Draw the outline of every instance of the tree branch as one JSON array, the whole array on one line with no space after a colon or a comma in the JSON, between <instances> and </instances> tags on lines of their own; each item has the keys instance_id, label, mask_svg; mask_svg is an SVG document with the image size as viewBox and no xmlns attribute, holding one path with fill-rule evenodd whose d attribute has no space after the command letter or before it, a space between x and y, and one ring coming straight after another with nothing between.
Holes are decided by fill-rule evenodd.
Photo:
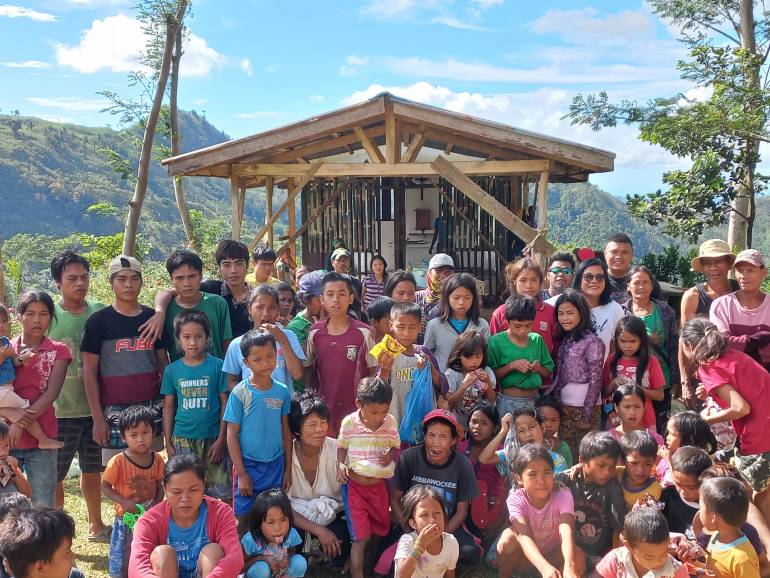
<instances>
[{"instance_id":1,"label":"tree branch","mask_svg":"<svg viewBox=\"0 0 770 578\"><path fill-rule=\"evenodd\" d=\"M709 29L723 36L736 44L740 45L740 39L727 33L720 29L714 26L702 21L693 18L693 21L705 28Z\"/></svg>"}]
</instances>

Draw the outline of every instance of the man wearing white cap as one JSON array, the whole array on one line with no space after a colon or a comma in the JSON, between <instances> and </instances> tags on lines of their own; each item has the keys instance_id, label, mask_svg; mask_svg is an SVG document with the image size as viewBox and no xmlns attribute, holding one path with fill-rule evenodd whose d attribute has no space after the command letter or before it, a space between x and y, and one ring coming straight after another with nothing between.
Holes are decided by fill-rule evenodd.
<instances>
[{"instance_id":1,"label":"man wearing white cap","mask_svg":"<svg viewBox=\"0 0 770 578\"><path fill-rule=\"evenodd\" d=\"M416 300L423 310L423 320L427 320L430 312L438 303L441 297L441 285L443 281L454 273L454 262L451 256L444 253L439 253L430 258L427 276L427 287L416 293Z\"/></svg>"},{"instance_id":2,"label":"man wearing white cap","mask_svg":"<svg viewBox=\"0 0 770 578\"><path fill-rule=\"evenodd\" d=\"M736 292L717 298L711 306L710 319L720 331L726 335L730 346L745 352L763 365L766 370L770 370L770 300L761 290L761 285L768 273L764 255L755 249L746 249L736 256L734 266L737 281L740 288Z\"/></svg>"}]
</instances>

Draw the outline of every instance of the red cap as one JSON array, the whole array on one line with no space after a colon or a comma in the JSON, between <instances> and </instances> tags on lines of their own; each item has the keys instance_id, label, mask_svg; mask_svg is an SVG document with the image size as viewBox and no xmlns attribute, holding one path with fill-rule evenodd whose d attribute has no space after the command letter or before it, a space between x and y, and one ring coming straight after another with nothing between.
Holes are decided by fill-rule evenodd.
<instances>
[{"instance_id":1,"label":"red cap","mask_svg":"<svg viewBox=\"0 0 770 578\"><path fill-rule=\"evenodd\" d=\"M434 409L425 416L423 420L423 424L426 425L432 420L439 419L449 422L450 425L453 426L456 432L458 440L462 440L465 435L465 431L456 418L451 412L445 409Z\"/></svg>"}]
</instances>

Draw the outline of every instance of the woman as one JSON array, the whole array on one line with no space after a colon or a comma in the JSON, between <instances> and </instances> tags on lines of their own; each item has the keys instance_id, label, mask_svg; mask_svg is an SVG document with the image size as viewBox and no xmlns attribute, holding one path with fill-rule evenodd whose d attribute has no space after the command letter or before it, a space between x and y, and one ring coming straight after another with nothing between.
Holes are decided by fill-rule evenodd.
<instances>
[{"instance_id":1,"label":"woman","mask_svg":"<svg viewBox=\"0 0 770 578\"><path fill-rule=\"evenodd\" d=\"M767 269L764 255L756 249L746 249L737 255L734 262L735 275L740 289L735 292L718 298L713 302L710 312L710 321L726 336L730 346L746 353L759 362L766 370L770 371L770 300L761 290L761 286L767 275Z\"/></svg>"},{"instance_id":2,"label":"woman","mask_svg":"<svg viewBox=\"0 0 770 578\"><path fill-rule=\"evenodd\" d=\"M423 290L419 291L416 296L417 302L423 309L423 321L428 320L431 312L439 303L441 296L441 286L443 281L454 273L454 260L448 255L443 253L439 253L430 258L427 275L427 287Z\"/></svg>"},{"instance_id":3,"label":"woman","mask_svg":"<svg viewBox=\"0 0 770 578\"><path fill-rule=\"evenodd\" d=\"M363 309L366 311L371 303L384 294L385 285L388 277L387 268L387 263L381 255L376 255L372 257L370 264L370 273L366 275L362 283L362 295Z\"/></svg>"},{"instance_id":4,"label":"woman","mask_svg":"<svg viewBox=\"0 0 770 578\"><path fill-rule=\"evenodd\" d=\"M611 352L614 335L617 324L625 314L623 307L611 299L611 288L608 282L608 271L604 262L598 259L589 259L582 262L578 268L573 283L573 288L583 294L591 308L591 315L594 322L595 332L605 345L604 356L604 362Z\"/></svg>"},{"instance_id":5,"label":"woman","mask_svg":"<svg viewBox=\"0 0 770 578\"><path fill-rule=\"evenodd\" d=\"M414 275L410 272L402 270L398 270L388 275L384 290L384 295L391 298L397 303L403 302L414 303L416 302L417 285Z\"/></svg>"},{"instance_id":6,"label":"woman","mask_svg":"<svg viewBox=\"0 0 770 578\"><path fill-rule=\"evenodd\" d=\"M46 335L54 314L54 304L50 296L42 291L29 291L21 294L16 311L21 325L21 335L11 340L10 345L17 355L26 350L30 350L34 353L29 361L17 368L13 386L15 394L30 401L29 413L11 425L10 430L11 446L16 448L10 453L18 459L32 487L32 501L48 506L53 507L57 473L57 449L40 449L36 439L24 430L33 417L37 419L44 433L52 438L57 438L57 425L53 405L59 394L72 356L64 343L50 340ZM0 411L0 415L13 420L16 416Z\"/></svg>"},{"instance_id":7,"label":"woman","mask_svg":"<svg viewBox=\"0 0 770 578\"><path fill-rule=\"evenodd\" d=\"M165 465L163 483L166 499L146 512L138 521L135 527L129 563L129 575L133 578L161 578L183 576L199 576L203 578L227 578L236 576L243 570L244 560L233 513L229 505L204 495L205 481L205 468L199 457L193 454L181 454L174 457Z\"/></svg>"},{"instance_id":8,"label":"woman","mask_svg":"<svg viewBox=\"0 0 770 578\"><path fill-rule=\"evenodd\" d=\"M665 381L665 389L664 400L652 402L656 415L657 431L661 433L667 423L671 407L671 385L679 383L678 346L677 324L674 311L666 302L652 297L653 289L656 282L654 276L647 267L640 265L630 269L628 286L630 299L625 305L626 309L644 322L651 345L651 351L660 363Z\"/></svg>"},{"instance_id":9,"label":"woman","mask_svg":"<svg viewBox=\"0 0 770 578\"><path fill-rule=\"evenodd\" d=\"M322 553L328 557L333 558L336 566L343 567L350 551L350 539L342 503L341 485L337 477L338 468L336 439L327 437L329 411L325 402L311 390L302 394L292 402L289 417L289 425L294 437L294 445L292 455L292 485L289 493L297 529L302 530L305 553L312 553L314 540L318 541Z\"/></svg>"}]
</instances>

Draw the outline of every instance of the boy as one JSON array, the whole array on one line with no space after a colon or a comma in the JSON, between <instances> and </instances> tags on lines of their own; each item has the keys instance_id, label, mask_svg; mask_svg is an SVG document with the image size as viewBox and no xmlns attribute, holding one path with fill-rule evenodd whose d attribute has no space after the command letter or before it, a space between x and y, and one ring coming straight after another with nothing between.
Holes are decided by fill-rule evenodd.
<instances>
[{"instance_id":1,"label":"boy","mask_svg":"<svg viewBox=\"0 0 770 578\"><path fill-rule=\"evenodd\" d=\"M557 479L570 489L573 496L576 521L575 540L586 556L586 568L594 568L597 563L612 547L614 535L621 530L626 510L622 489L616 477L615 469L621 454L621 447L618 441L607 431L594 431L587 434L581 441L579 448L579 460L583 468L571 479L569 472L557 475Z\"/></svg>"},{"instance_id":2,"label":"boy","mask_svg":"<svg viewBox=\"0 0 770 578\"><path fill-rule=\"evenodd\" d=\"M164 397L163 428L166 448L169 459L177 453L195 453L206 466L206 495L225 501L230 501L232 494L231 467L226 450L226 424L221 420L227 401L228 387L221 360L205 352L205 345L210 336L210 325L205 313L193 310L180 313L174 323L175 335L185 356L166 367L162 380L161 391Z\"/></svg>"},{"instance_id":3,"label":"boy","mask_svg":"<svg viewBox=\"0 0 770 578\"><path fill-rule=\"evenodd\" d=\"M249 261L249 254L248 247L242 242L230 239L223 239L217 245L214 256L220 279L206 279L199 285L202 292L221 296L226 301L228 306L233 338L242 335L252 328L252 323L248 310L249 287L245 280L248 271Z\"/></svg>"},{"instance_id":4,"label":"boy","mask_svg":"<svg viewBox=\"0 0 770 578\"><path fill-rule=\"evenodd\" d=\"M415 370L424 367L425 363L429 363L434 390L437 395L444 395L448 388L446 378L438 369L438 363L432 352L424 345L415 347L421 326L422 311L419 305L412 303L397 303L392 306L390 314L390 332L397 342L407 349L395 357L387 352L383 352L377 361L380 367L379 376L390 383L393 389L393 399L391 403L389 412L400 426L405 406L405 399L412 386ZM432 396L432 408L436 408L436 397Z\"/></svg>"},{"instance_id":5,"label":"boy","mask_svg":"<svg viewBox=\"0 0 770 578\"><path fill-rule=\"evenodd\" d=\"M302 276L299 282L299 287L298 296L302 303L305 307L286 325L286 329L292 331L296 336L303 350L306 351L307 347L307 340L310 329L315 322L320 318L323 310L321 303L321 281L326 272L321 271L312 271Z\"/></svg>"},{"instance_id":6,"label":"boy","mask_svg":"<svg viewBox=\"0 0 770 578\"><path fill-rule=\"evenodd\" d=\"M223 418L227 425L227 444L235 471L238 493L234 495L233 505L238 524L239 534L243 535L247 529L248 516L256 495L267 489L283 486L285 492L291 487L292 437L288 424L291 396L288 387L272 378L272 374L276 366L276 341L274 336L266 330L254 329L244 335L240 341L241 355L252 374L234 387L229 397Z\"/></svg>"},{"instance_id":7,"label":"boy","mask_svg":"<svg viewBox=\"0 0 770 578\"><path fill-rule=\"evenodd\" d=\"M127 447L123 452L111 458L102 476L102 491L105 497L116 503L116 512L110 542L108 571L111 578L126 578L133 531L124 522L123 517L125 513L139 514L155 505L163 500L163 481L164 459L151 449L154 432L154 414L151 409L143 406L134 406L126 409L120 415L119 427L121 436Z\"/></svg>"},{"instance_id":8,"label":"boy","mask_svg":"<svg viewBox=\"0 0 770 578\"><path fill-rule=\"evenodd\" d=\"M266 285L277 286L282 281L272 276L275 262L277 257L275 252L269 245L261 244L256 246L252 253L252 258L254 266L254 272L246 275L245 280L250 286Z\"/></svg>"},{"instance_id":9,"label":"boy","mask_svg":"<svg viewBox=\"0 0 770 578\"><path fill-rule=\"evenodd\" d=\"M188 250L178 250L171 253L166 260L166 267L174 287L175 296L169 304L166 312L164 332L169 336L173 335L175 317L185 310L197 310L207 314L211 327L211 335L206 344L206 351L219 358L223 358L228 345L233 336L228 305L221 296L202 292L201 287L203 264L199 256ZM183 355L176 339L169 339L169 356L171 361L175 361Z\"/></svg>"},{"instance_id":10,"label":"boy","mask_svg":"<svg viewBox=\"0 0 770 578\"><path fill-rule=\"evenodd\" d=\"M623 494L627 508L630 512L638 502L644 502L651 497L656 503L661 499L662 488L653 473L658 454L658 445L647 430L637 430L624 434L620 441L626 467L618 467L618 478L623 489Z\"/></svg>"},{"instance_id":11,"label":"boy","mask_svg":"<svg viewBox=\"0 0 770 578\"><path fill-rule=\"evenodd\" d=\"M383 296L376 299L371 303L367 309L367 314L373 334L373 340L377 343L381 341L386 334L391 334L391 311L395 301L388 297Z\"/></svg>"},{"instance_id":12,"label":"boy","mask_svg":"<svg viewBox=\"0 0 770 578\"><path fill-rule=\"evenodd\" d=\"M394 391L382 378L363 378L357 387L356 404L358 410L343 419L338 440L339 481L344 484L342 490L346 516L351 533L351 575L355 578L363 578L364 556L366 543L371 535L386 536L390 527L388 490L385 480L394 476L396 452L400 445L397 422L388 412Z\"/></svg>"},{"instance_id":13,"label":"boy","mask_svg":"<svg viewBox=\"0 0 770 578\"><path fill-rule=\"evenodd\" d=\"M536 310L534 301L529 296L515 296L507 299L505 313L509 325L507 331L490 336L487 348L487 358L489 366L494 370L500 392L497 399L497 406L501 414L512 413L515 409L532 404L544 380L549 378L554 368L554 364L542 337L532 331Z\"/></svg>"},{"instance_id":14,"label":"boy","mask_svg":"<svg viewBox=\"0 0 770 578\"><path fill-rule=\"evenodd\" d=\"M322 278L322 304L328 318L313 325L308 335L306 367L314 367L313 372L317 391L325 399L329 408L329 436L336 436L343 418L355 410L355 395L357 384L365 377L372 375L376 372L377 360L368 353L374 344L369 326L362 322L350 318L347 312L354 299L351 277L333 271Z\"/></svg>"},{"instance_id":15,"label":"boy","mask_svg":"<svg viewBox=\"0 0 770 578\"><path fill-rule=\"evenodd\" d=\"M62 511L38 506L30 506L17 509L5 516L0 525L0 554L4 559L4 566L9 575L16 578L66 578L71 576L74 560L72 544L75 534L75 524L72 518Z\"/></svg>"},{"instance_id":16,"label":"boy","mask_svg":"<svg viewBox=\"0 0 770 578\"><path fill-rule=\"evenodd\" d=\"M20 469L18 460L14 457L9 455L11 447L10 430L5 421L0 420L0 496L18 492L31 499L32 494L32 488L25 476Z\"/></svg>"},{"instance_id":17,"label":"boy","mask_svg":"<svg viewBox=\"0 0 770 578\"><path fill-rule=\"evenodd\" d=\"M671 532L683 534L690 540L694 540L695 536L692 529L693 520L699 509L699 492L700 484L699 477L712 463L710 458L704 450L691 446L683 446L678 449L671 458L671 467L675 485L665 488L662 493L660 500L664 505L662 512L668 520Z\"/></svg>"}]
</instances>

